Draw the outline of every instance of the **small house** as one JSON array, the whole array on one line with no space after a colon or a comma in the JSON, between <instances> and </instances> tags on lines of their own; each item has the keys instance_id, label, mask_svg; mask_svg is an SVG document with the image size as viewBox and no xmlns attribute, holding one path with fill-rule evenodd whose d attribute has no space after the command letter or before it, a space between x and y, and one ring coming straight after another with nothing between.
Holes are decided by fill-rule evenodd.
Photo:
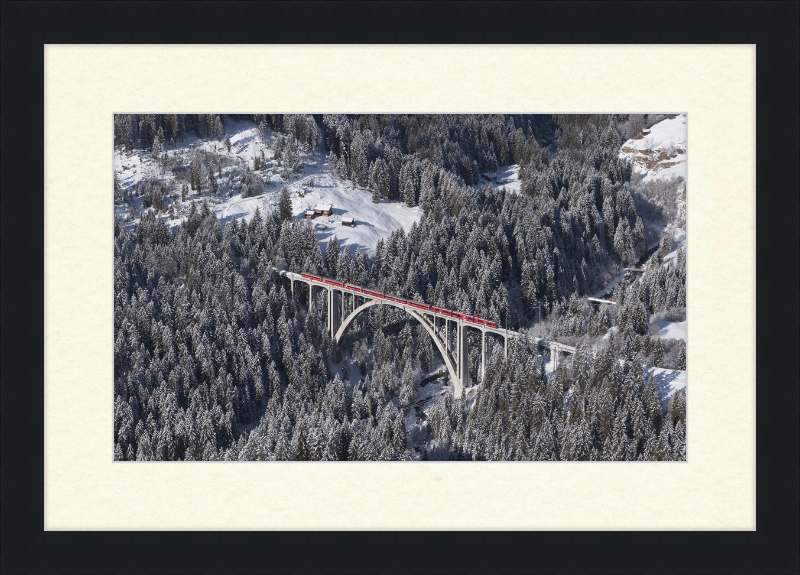
<instances>
[{"instance_id":1,"label":"small house","mask_svg":"<svg viewBox=\"0 0 800 575\"><path fill-rule=\"evenodd\" d=\"M355 223L355 221L353 217L343 217L341 222L343 226L354 227Z\"/></svg>"},{"instance_id":2,"label":"small house","mask_svg":"<svg viewBox=\"0 0 800 575\"><path fill-rule=\"evenodd\" d=\"M316 216L316 212L313 210L309 210L305 212L305 219L312 219Z\"/></svg>"},{"instance_id":3,"label":"small house","mask_svg":"<svg viewBox=\"0 0 800 575\"><path fill-rule=\"evenodd\" d=\"M314 209L314 210L317 215L323 215L328 216L332 214L332 204L317 204Z\"/></svg>"}]
</instances>

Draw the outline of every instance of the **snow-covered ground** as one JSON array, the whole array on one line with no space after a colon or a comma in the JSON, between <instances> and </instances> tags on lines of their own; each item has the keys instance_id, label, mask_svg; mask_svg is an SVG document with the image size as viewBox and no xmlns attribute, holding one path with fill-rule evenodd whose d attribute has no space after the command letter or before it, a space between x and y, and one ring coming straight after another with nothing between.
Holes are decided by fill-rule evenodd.
<instances>
[{"instance_id":1,"label":"snow-covered ground","mask_svg":"<svg viewBox=\"0 0 800 575\"><path fill-rule=\"evenodd\" d=\"M419 207L408 208L403 202L382 200L377 204L372 203L370 190L357 187L329 172L327 160L323 152L310 156L303 155L305 167L303 174L291 174L289 181L282 181L279 167L273 175L274 139L270 133L265 144L260 141L257 126L251 122L229 120L225 130L231 141L231 150L229 154L223 142L201 140L192 135L173 146L166 143L165 148L169 154L187 155L192 148L217 153L230 165L222 168L222 177L217 178L224 192L220 198L193 193L178 207L173 220L163 213L161 217L170 228L178 227L188 214L191 203L201 204L206 201L223 226L233 219L249 221L258 207L263 214L277 206L282 186L289 188L294 219L303 220L305 211L320 203L333 205L332 216L309 219L309 225L313 226L323 255L329 239L336 235L342 247L348 246L353 255L358 250L372 252L379 239L388 237L391 232L402 227L407 233L423 213ZM179 193L175 176L169 171L161 174L161 168L150 156L150 152L129 154L114 150L114 169L122 189L133 189L138 182L151 178L158 178L168 183L172 192ZM254 158L259 157L263 151L268 168L258 174L265 185L263 194L255 197L242 198L240 192L230 195L225 185L232 166L248 164L252 170ZM117 204L114 211L123 219L129 214L130 208L125 204ZM354 217L355 227L342 226L342 217ZM141 210L141 198L134 198L137 208ZM131 228L138 218L125 223Z\"/></svg>"},{"instance_id":2,"label":"snow-covered ground","mask_svg":"<svg viewBox=\"0 0 800 575\"><path fill-rule=\"evenodd\" d=\"M402 227L407 233L415 221L421 218L422 212L419 207L410 208L398 201L391 202L382 200L377 204L372 203L370 190L357 187L353 188L350 183L328 173L326 160L319 171L305 170L307 175L297 181L287 185L292 201L293 219L303 220L306 211L314 208L315 204L332 204L332 215L318 217L308 222L314 227L321 250L324 256L329 239L336 235L342 247L349 246L352 255L358 250L372 252L379 239L388 237L391 232ZM281 188L277 187L259 196L243 199L238 194L214 208L223 225L235 216L240 220L250 221L257 207L263 213L277 205ZM343 217L354 217L355 227L342 226ZM314 187L308 187L308 182L313 177Z\"/></svg>"},{"instance_id":3,"label":"snow-covered ground","mask_svg":"<svg viewBox=\"0 0 800 575\"><path fill-rule=\"evenodd\" d=\"M643 175L643 181L647 182L656 179L669 179L676 176L686 179L687 173L687 119L686 114L679 114L653 125L648 133L643 132L626 141L620 150L619 157L633 161L634 171Z\"/></svg>"},{"instance_id":4,"label":"snow-covered ground","mask_svg":"<svg viewBox=\"0 0 800 575\"><path fill-rule=\"evenodd\" d=\"M643 375L647 378L652 376L662 402L663 407L667 405L671 397L677 392L685 388L687 384L687 371L675 370L645 366Z\"/></svg>"},{"instance_id":5,"label":"snow-covered ground","mask_svg":"<svg viewBox=\"0 0 800 575\"><path fill-rule=\"evenodd\" d=\"M687 343L687 321L675 322L661 321L648 324L648 326L654 326L658 328L658 337L665 339L680 339Z\"/></svg>"},{"instance_id":6,"label":"snow-covered ground","mask_svg":"<svg viewBox=\"0 0 800 575\"><path fill-rule=\"evenodd\" d=\"M506 166L498 166L497 171L483 174L480 182L476 187L489 184L496 188L505 187L507 191L518 194L521 188L521 184L519 177L520 166L516 164Z\"/></svg>"},{"instance_id":7,"label":"snow-covered ground","mask_svg":"<svg viewBox=\"0 0 800 575\"><path fill-rule=\"evenodd\" d=\"M667 266L674 259L677 257L678 250L686 245L686 229L668 228L667 232L671 237L673 249L664 257L662 265Z\"/></svg>"}]
</instances>

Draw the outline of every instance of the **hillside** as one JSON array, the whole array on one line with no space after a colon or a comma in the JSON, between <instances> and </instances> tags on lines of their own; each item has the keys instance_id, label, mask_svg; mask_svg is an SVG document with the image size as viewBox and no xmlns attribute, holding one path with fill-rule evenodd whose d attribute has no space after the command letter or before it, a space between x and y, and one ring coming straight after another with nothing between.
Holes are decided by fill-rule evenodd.
<instances>
[{"instance_id":1,"label":"hillside","mask_svg":"<svg viewBox=\"0 0 800 575\"><path fill-rule=\"evenodd\" d=\"M167 207L159 216L173 230L186 219L193 203L199 208L206 201L223 227L235 217L240 221L249 221L257 209L263 214L277 206L281 188L285 186L290 192L293 219L302 220L306 211L319 203L333 205L333 216L315 218L312 223L323 256L330 238L337 236L340 246L349 248L353 255L357 250L372 253L379 239L386 238L396 229L402 228L407 232L422 215L419 207L409 208L399 201L383 201L372 203L370 190L353 185L330 171L324 150L302 155L303 168L300 174L292 173L284 180L277 162L273 157L275 150L275 136L270 132L263 143L259 137L258 128L253 122L229 120L225 129L232 145L229 152L222 141L202 139L190 134L173 146L165 145L165 151L175 164L174 169L165 170L146 153L114 151L114 171L122 192L134 192L144 181L153 180L164 183L169 189L167 201L174 210L171 218ZM220 188L220 195L190 192L185 202L180 200L180 187L187 180L180 166L188 164L190 154L196 151L219 158L221 166L217 178ZM255 173L264 190L256 196L242 197L240 173L246 165L251 169L262 154L266 161L264 169ZM129 203L117 202L114 210L129 230L139 222L140 213L131 219ZM342 217L355 217L355 227L341 226ZM143 205L141 196L134 195L129 199L140 211Z\"/></svg>"},{"instance_id":2,"label":"hillside","mask_svg":"<svg viewBox=\"0 0 800 575\"><path fill-rule=\"evenodd\" d=\"M686 250L687 232L686 228L687 176L687 114L678 114L667 118L642 131L622 145L619 156L632 161L634 172L642 177L640 185L644 186L657 205L667 208L672 201L675 207L674 212L665 209L668 222L663 222L662 237L667 239L670 248L659 265L664 268L674 264L680 250ZM656 313L648 325L648 333L653 337L658 337L668 346L673 345L678 341L688 344L688 323L684 309L682 319L663 319ZM659 389L659 393L665 403L676 392L687 387L687 371L647 367ZM657 261L650 261L647 266L658 265ZM676 314L665 314L672 317Z\"/></svg>"},{"instance_id":3,"label":"hillside","mask_svg":"<svg viewBox=\"0 0 800 575\"><path fill-rule=\"evenodd\" d=\"M687 114L679 114L670 117L641 132L623 144L620 151L620 157L633 161L634 172L643 175L642 182L648 182L658 179L665 180L675 177L686 179L687 173Z\"/></svg>"}]
</instances>

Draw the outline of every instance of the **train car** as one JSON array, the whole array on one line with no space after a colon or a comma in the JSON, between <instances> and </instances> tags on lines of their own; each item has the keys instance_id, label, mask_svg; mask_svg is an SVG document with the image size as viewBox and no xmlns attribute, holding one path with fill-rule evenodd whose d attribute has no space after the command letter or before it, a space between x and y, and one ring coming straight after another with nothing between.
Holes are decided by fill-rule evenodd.
<instances>
[{"instance_id":1,"label":"train car","mask_svg":"<svg viewBox=\"0 0 800 575\"><path fill-rule=\"evenodd\" d=\"M372 291L313 274L301 273L301 277L352 291L358 293L408 306L453 318L463 320L474 324L496 329L497 325L496 323L476 317L463 314L412 300L407 300L383 293Z\"/></svg>"}]
</instances>

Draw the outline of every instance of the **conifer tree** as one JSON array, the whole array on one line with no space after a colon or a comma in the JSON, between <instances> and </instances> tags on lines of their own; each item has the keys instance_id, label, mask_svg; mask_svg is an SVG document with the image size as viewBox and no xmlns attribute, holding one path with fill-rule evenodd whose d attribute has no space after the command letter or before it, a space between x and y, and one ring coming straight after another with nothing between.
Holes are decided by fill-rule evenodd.
<instances>
[{"instance_id":1,"label":"conifer tree","mask_svg":"<svg viewBox=\"0 0 800 575\"><path fill-rule=\"evenodd\" d=\"M677 361L677 369L682 370L686 370L686 348L685 344L681 345Z\"/></svg>"},{"instance_id":2,"label":"conifer tree","mask_svg":"<svg viewBox=\"0 0 800 575\"><path fill-rule=\"evenodd\" d=\"M153 145L152 157L158 160L163 152L164 138L164 132L162 127L159 128L154 140Z\"/></svg>"},{"instance_id":3,"label":"conifer tree","mask_svg":"<svg viewBox=\"0 0 800 575\"><path fill-rule=\"evenodd\" d=\"M288 188L284 187L281 190L278 208L281 220L286 221L291 220L292 216L292 206L291 199L289 195Z\"/></svg>"}]
</instances>

